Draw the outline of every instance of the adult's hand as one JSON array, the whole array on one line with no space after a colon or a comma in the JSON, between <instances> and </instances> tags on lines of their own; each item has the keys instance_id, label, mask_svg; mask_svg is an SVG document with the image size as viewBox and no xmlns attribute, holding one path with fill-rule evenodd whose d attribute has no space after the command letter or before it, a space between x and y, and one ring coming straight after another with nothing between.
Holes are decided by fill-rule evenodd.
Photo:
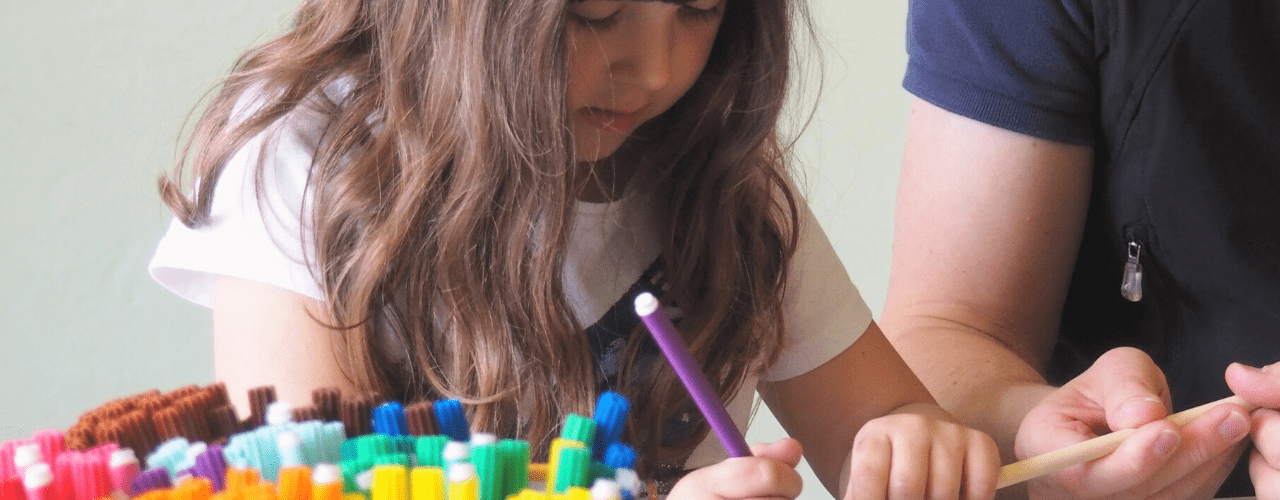
<instances>
[{"instance_id":1,"label":"adult's hand","mask_svg":"<svg viewBox=\"0 0 1280 500\"><path fill-rule=\"evenodd\" d=\"M1027 485L1030 498L1059 499L1131 499L1150 498L1173 499L1211 498L1236 462L1243 449L1241 442L1250 430L1249 414L1238 405L1220 405L1181 429L1164 419L1170 412L1169 393L1164 376L1145 353L1132 348L1119 348L1103 354L1088 370L1047 397L1027 414L1018 432L1014 451L1021 460L1122 429L1137 429L1112 453L1094 461L1034 480Z\"/></svg>"},{"instance_id":2,"label":"adult's hand","mask_svg":"<svg viewBox=\"0 0 1280 500\"><path fill-rule=\"evenodd\" d=\"M1236 363L1228 367L1225 374L1227 382L1232 391L1260 408L1252 412L1252 438L1255 445L1250 457L1249 470L1258 500L1280 500L1280 412L1276 412L1280 407L1280 362L1260 369Z\"/></svg>"}]
</instances>

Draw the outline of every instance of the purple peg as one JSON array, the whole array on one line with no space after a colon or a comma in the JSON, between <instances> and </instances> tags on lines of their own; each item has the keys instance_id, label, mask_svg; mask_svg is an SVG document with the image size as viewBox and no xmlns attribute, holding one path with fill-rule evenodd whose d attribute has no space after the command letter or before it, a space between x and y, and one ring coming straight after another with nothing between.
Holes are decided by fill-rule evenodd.
<instances>
[{"instance_id":1,"label":"purple peg","mask_svg":"<svg viewBox=\"0 0 1280 500\"><path fill-rule=\"evenodd\" d=\"M647 291L638 295L635 300L636 312L648 329L722 444L731 457L740 457L751 456L748 446L717 395L711 388L709 383L684 342L654 296Z\"/></svg>"}]
</instances>

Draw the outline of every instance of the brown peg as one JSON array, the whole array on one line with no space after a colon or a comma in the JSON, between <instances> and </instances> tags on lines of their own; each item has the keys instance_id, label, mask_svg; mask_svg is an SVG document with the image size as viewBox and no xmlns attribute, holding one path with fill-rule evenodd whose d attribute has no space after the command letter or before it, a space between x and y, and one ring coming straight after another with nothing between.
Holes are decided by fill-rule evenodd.
<instances>
[{"instance_id":1,"label":"brown peg","mask_svg":"<svg viewBox=\"0 0 1280 500\"><path fill-rule=\"evenodd\" d=\"M421 436L434 435L439 433L437 427L432 403L428 401L423 401L412 404L405 408L406 425L410 434L416 436Z\"/></svg>"},{"instance_id":2,"label":"brown peg","mask_svg":"<svg viewBox=\"0 0 1280 500\"><path fill-rule=\"evenodd\" d=\"M217 408L223 406L230 405L231 403L228 391L224 382L218 382L207 386L204 390L205 393L210 394L211 408Z\"/></svg>"},{"instance_id":3,"label":"brown peg","mask_svg":"<svg viewBox=\"0 0 1280 500\"><path fill-rule=\"evenodd\" d=\"M320 410L314 406L303 406L305 407L294 408L292 411L292 417L294 422L303 422L315 420L321 420L320 415Z\"/></svg>"},{"instance_id":4,"label":"brown peg","mask_svg":"<svg viewBox=\"0 0 1280 500\"><path fill-rule=\"evenodd\" d=\"M174 406L179 409L184 421L188 423L193 434L192 439L199 441L207 441L211 440L211 433L208 426L207 415L207 403L202 400L201 394L197 393L186 397L176 402Z\"/></svg>"},{"instance_id":5,"label":"brown peg","mask_svg":"<svg viewBox=\"0 0 1280 500\"><path fill-rule=\"evenodd\" d=\"M126 434L132 437L135 441L134 451L141 457L148 455L160 442L158 433L152 420L141 410L134 410L116 419L115 423L123 428Z\"/></svg>"},{"instance_id":6,"label":"brown peg","mask_svg":"<svg viewBox=\"0 0 1280 500\"><path fill-rule=\"evenodd\" d=\"M356 397L344 398L341 402L341 417L347 436L352 437L371 433L373 398L366 395Z\"/></svg>"},{"instance_id":7,"label":"brown peg","mask_svg":"<svg viewBox=\"0 0 1280 500\"><path fill-rule=\"evenodd\" d=\"M326 422L337 421L341 420L340 406L341 396L341 392L338 388L330 387L316 389L312 393L312 399L313 405L320 411L320 419Z\"/></svg>"},{"instance_id":8,"label":"brown peg","mask_svg":"<svg viewBox=\"0 0 1280 500\"><path fill-rule=\"evenodd\" d=\"M264 425L266 416L267 408L273 403L277 401L275 386L268 385L255 388L249 390L250 415L247 421L246 427L251 428L255 428Z\"/></svg>"},{"instance_id":9,"label":"brown peg","mask_svg":"<svg viewBox=\"0 0 1280 500\"><path fill-rule=\"evenodd\" d=\"M240 432L240 422L236 414L234 407L230 405L224 405L213 409L209 414L209 424L211 435L215 441L228 439L233 435Z\"/></svg>"}]
</instances>

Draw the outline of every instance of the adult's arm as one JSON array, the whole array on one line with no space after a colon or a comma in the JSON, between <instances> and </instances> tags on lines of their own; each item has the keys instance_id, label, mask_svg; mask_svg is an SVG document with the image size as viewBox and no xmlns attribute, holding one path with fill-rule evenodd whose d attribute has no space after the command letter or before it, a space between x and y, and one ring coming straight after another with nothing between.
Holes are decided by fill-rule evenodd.
<instances>
[{"instance_id":1,"label":"adult's arm","mask_svg":"<svg viewBox=\"0 0 1280 500\"><path fill-rule=\"evenodd\" d=\"M1101 357L1089 370L1059 389L1046 385L1041 375L1051 354L1087 209L1091 172L1091 151L1088 147L1052 142L994 127L949 112L918 99L913 104L898 196L892 276L883 321L888 337L942 405L964 423L994 436L1006 463L1056 449L1115 429L1138 428L1113 455L1033 483L1029 493L1054 498L1141 498L1157 494L1172 498L1191 498L1213 494L1241 449L1234 446L1250 428L1242 408L1225 404L1180 431L1162 419L1170 411L1164 376L1145 354L1133 349L1116 349Z\"/></svg>"},{"instance_id":2,"label":"adult's arm","mask_svg":"<svg viewBox=\"0 0 1280 500\"><path fill-rule=\"evenodd\" d=\"M277 399L298 407L310 404L312 390L334 386L346 394L354 393L355 387L344 373L342 364L334 349L337 332L324 325L329 323L323 302L285 289L255 281L224 276L217 276L213 309L214 360L216 379L225 383L235 405L242 417L248 414L247 390L271 384L276 387Z\"/></svg>"},{"instance_id":3,"label":"adult's arm","mask_svg":"<svg viewBox=\"0 0 1280 500\"><path fill-rule=\"evenodd\" d=\"M1022 417L1050 391L1041 375L1055 343L1060 316L1085 219L1090 185L1092 153L1089 147L1053 142L991 126L947 111L916 98L912 104L906 148L898 187L891 280L882 321L887 336L941 403L959 419L994 436L1007 461Z\"/></svg>"}]
</instances>

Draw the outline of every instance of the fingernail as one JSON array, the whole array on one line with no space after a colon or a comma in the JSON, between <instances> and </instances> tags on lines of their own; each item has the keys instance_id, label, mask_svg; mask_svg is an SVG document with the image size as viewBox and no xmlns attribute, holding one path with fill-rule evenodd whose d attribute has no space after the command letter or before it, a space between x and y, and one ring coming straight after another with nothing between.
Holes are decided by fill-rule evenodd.
<instances>
[{"instance_id":1,"label":"fingernail","mask_svg":"<svg viewBox=\"0 0 1280 500\"><path fill-rule=\"evenodd\" d=\"M1221 436L1228 441L1233 442L1243 437L1248 431L1248 420L1242 413L1233 411L1219 426L1219 431Z\"/></svg>"},{"instance_id":2,"label":"fingernail","mask_svg":"<svg viewBox=\"0 0 1280 500\"><path fill-rule=\"evenodd\" d=\"M1263 371L1262 369L1241 363L1237 362L1233 362L1232 365L1235 365L1239 367L1239 369L1243 370L1249 373L1262 373Z\"/></svg>"},{"instance_id":3,"label":"fingernail","mask_svg":"<svg viewBox=\"0 0 1280 500\"><path fill-rule=\"evenodd\" d=\"M1137 403L1147 403L1162 406L1164 405L1158 398L1150 397L1135 397L1123 402L1119 410L1119 411L1123 411L1127 408Z\"/></svg>"},{"instance_id":4,"label":"fingernail","mask_svg":"<svg viewBox=\"0 0 1280 500\"><path fill-rule=\"evenodd\" d=\"M1159 457L1167 457L1176 449L1180 441L1180 435L1176 432L1166 428L1159 436L1155 442L1153 448L1154 454Z\"/></svg>"}]
</instances>

